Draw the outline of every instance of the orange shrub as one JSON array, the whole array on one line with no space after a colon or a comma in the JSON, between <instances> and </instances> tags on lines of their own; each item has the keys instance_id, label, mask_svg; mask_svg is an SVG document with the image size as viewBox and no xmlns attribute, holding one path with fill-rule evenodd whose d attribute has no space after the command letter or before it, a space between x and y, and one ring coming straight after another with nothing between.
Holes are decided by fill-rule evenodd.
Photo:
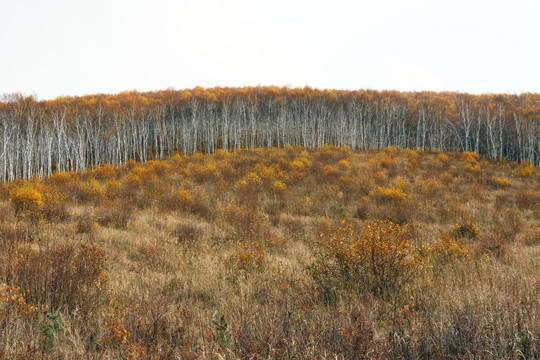
<instances>
[{"instance_id":1,"label":"orange shrub","mask_svg":"<svg viewBox=\"0 0 540 360\"><path fill-rule=\"evenodd\" d=\"M149 186L147 185L152 185L158 180L150 167L145 167L137 166L130 170L125 179L126 185L131 186L138 187L144 185Z\"/></svg>"},{"instance_id":2,"label":"orange shrub","mask_svg":"<svg viewBox=\"0 0 540 360\"><path fill-rule=\"evenodd\" d=\"M393 169L395 168L397 164L395 160L387 157L382 157L379 162L379 164L382 168L389 169Z\"/></svg>"},{"instance_id":3,"label":"orange shrub","mask_svg":"<svg viewBox=\"0 0 540 360\"><path fill-rule=\"evenodd\" d=\"M439 154L437 157L437 161L441 164L447 166L449 162L449 157L445 154Z\"/></svg>"},{"instance_id":4,"label":"orange shrub","mask_svg":"<svg viewBox=\"0 0 540 360\"><path fill-rule=\"evenodd\" d=\"M356 230L351 222L345 220L331 228L329 234L321 234L322 238L317 254L318 262L309 268L310 272L321 285L326 286L328 280L338 281L339 286L362 292L367 290L378 296L388 299L398 295L405 284L416 276L420 276L427 268L427 257L424 249L413 246L410 242L411 235L408 226L401 226L388 221L374 221L367 224L360 230Z\"/></svg>"},{"instance_id":5,"label":"orange shrub","mask_svg":"<svg viewBox=\"0 0 540 360\"><path fill-rule=\"evenodd\" d=\"M423 190L426 195L432 197L442 195L446 190L447 189L445 185L438 180L434 179L429 179L425 184L423 187Z\"/></svg>"},{"instance_id":6,"label":"orange shrub","mask_svg":"<svg viewBox=\"0 0 540 360\"><path fill-rule=\"evenodd\" d=\"M338 162L338 167L344 170L350 169L350 165L348 161L344 159L343 159Z\"/></svg>"},{"instance_id":7,"label":"orange shrub","mask_svg":"<svg viewBox=\"0 0 540 360\"><path fill-rule=\"evenodd\" d=\"M191 164L190 168L189 168L192 175L198 182L213 181L219 177L219 173L216 166L214 162L208 162L203 165L196 163Z\"/></svg>"},{"instance_id":8,"label":"orange shrub","mask_svg":"<svg viewBox=\"0 0 540 360\"><path fill-rule=\"evenodd\" d=\"M417 168L418 168L419 164L417 159L413 158L410 158L408 161L410 167L414 169Z\"/></svg>"},{"instance_id":9,"label":"orange shrub","mask_svg":"<svg viewBox=\"0 0 540 360\"><path fill-rule=\"evenodd\" d=\"M91 201L96 202L100 200L103 196L104 192L99 183L93 178L89 178L86 182L82 183L79 189L78 196L79 200L84 202Z\"/></svg>"},{"instance_id":10,"label":"orange shrub","mask_svg":"<svg viewBox=\"0 0 540 360\"><path fill-rule=\"evenodd\" d=\"M152 160L145 164L149 171L161 177L168 173L171 167L171 166L164 161L160 161Z\"/></svg>"},{"instance_id":11,"label":"orange shrub","mask_svg":"<svg viewBox=\"0 0 540 360\"><path fill-rule=\"evenodd\" d=\"M456 239L444 233L441 237L440 242L434 245L432 249L433 259L435 264L445 263L451 260L464 259L469 259L469 252L467 248L465 248L465 239Z\"/></svg>"},{"instance_id":12,"label":"orange shrub","mask_svg":"<svg viewBox=\"0 0 540 360\"><path fill-rule=\"evenodd\" d=\"M354 183L354 179L351 177L347 176L343 176L338 179L338 184L342 190L346 191L345 190L349 191L351 190Z\"/></svg>"},{"instance_id":13,"label":"orange shrub","mask_svg":"<svg viewBox=\"0 0 540 360\"><path fill-rule=\"evenodd\" d=\"M215 158L219 159L223 159L227 158L231 156L231 153L223 149L218 149L215 154Z\"/></svg>"},{"instance_id":14,"label":"orange shrub","mask_svg":"<svg viewBox=\"0 0 540 360\"><path fill-rule=\"evenodd\" d=\"M175 168L180 168L185 167L186 161L185 157L181 154L177 153L170 158L169 161Z\"/></svg>"},{"instance_id":15,"label":"orange shrub","mask_svg":"<svg viewBox=\"0 0 540 360\"><path fill-rule=\"evenodd\" d=\"M335 146L323 146L322 148L315 153L316 158L320 161L324 163L334 162L343 157L344 153L337 147Z\"/></svg>"},{"instance_id":16,"label":"orange shrub","mask_svg":"<svg viewBox=\"0 0 540 360\"><path fill-rule=\"evenodd\" d=\"M337 173L335 169L332 165L326 165L323 169L322 173L325 178L333 178Z\"/></svg>"},{"instance_id":17,"label":"orange shrub","mask_svg":"<svg viewBox=\"0 0 540 360\"><path fill-rule=\"evenodd\" d=\"M519 170L519 176L522 177L528 177L532 175L533 173L534 167L531 165L523 165Z\"/></svg>"},{"instance_id":18,"label":"orange shrub","mask_svg":"<svg viewBox=\"0 0 540 360\"><path fill-rule=\"evenodd\" d=\"M106 180L115 177L116 173L114 168L110 165L103 165L96 167L93 171L94 176L98 179L101 180Z\"/></svg>"},{"instance_id":19,"label":"orange shrub","mask_svg":"<svg viewBox=\"0 0 540 360\"><path fill-rule=\"evenodd\" d=\"M41 192L36 185L30 182L22 182L21 185L11 188L9 195L9 199L17 215L27 211L34 212L39 210L43 205L43 196Z\"/></svg>"},{"instance_id":20,"label":"orange shrub","mask_svg":"<svg viewBox=\"0 0 540 360\"><path fill-rule=\"evenodd\" d=\"M478 227L474 222L470 221L463 222L465 223L452 226L450 230L448 231L448 235L454 239L458 239L463 238L470 240L475 240L478 238L480 231Z\"/></svg>"},{"instance_id":21,"label":"orange shrub","mask_svg":"<svg viewBox=\"0 0 540 360\"><path fill-rule=\"evenodd\" d=\"M492 182L495 186L503 188L509 187L511 185L511 181L508 179L495 176L495 177L492 178Z\"/></svg>"},{"instance_id":22,"label":"orange shrub","mask_svg":"<svg viewBox=\"0 0 540 360\"><path fill-rule=\"evenodd\" d=\"M193 207L194 203L193 197L190 191L181 187L180 189L176 190L169 199L170 207L174 209L178 209L184 211L189 211Z\"/></svg>"},{"instance_id":23,"label":"orange shrub","mask_svg":"<svg viewBox=\"0 0 540 360\"><path fill-rule=\"evenodd\" d=\"M375 181L380 184L381 183L382 183L386 180L386 176L383 172L377 171L379 172L375 172L372 176Z\"/></svg>"},{"instance_id":24,"label":"orange shrub","mask_svg":"<svg viewBox=\"0 0 540 360\"><path fill-rule=\"evenodd\" d=\"M383 203L387 202L396 203L400 203L411 197L405 193L402 189L395 187L378 187L370 192L370 195L378 200Z\"/></svg>"},{"instance_id":25,"label":"orange shrub","mask_svg":"<svg viewBox=\"0 0 540 360\"><path fill-rule=\"evenodd\" d=\"M277 180L272 183L272 191L277 194L283 194L287 189L286 185L281 181Z\"/></svg>"},{"instance_id":26,"label":"orange shrub","mask_svg":"<svg viewBox=\"0 0 540 360\"><path fill-rule=\"evenodd\" d=\"M105 188L105 194L107 198L112 199L121 198L123 197L125 193L125 189L124 184L116 180L110 180L106 183Z\"/></svg>"},{"instance_id":27,"label":"orange shrub","mask_svg":"<svg viewBox=\"0 0 540 360\"><path fill-rule=\"evenodd\" d=\"M63 187L77 181L76 176L74 173L64 172L58 172L53 174L48 178L49 182L58 187Z\"/></svg>"},{"instance_id":28,"label":"orange shrub","mask_svg":"<svg viewBox=\"0 0 540 360\"><path fill-rule=\"evenodd\" d=\"M465 163L473 165L478 163L478 154L477 154L474 152L463 152L461 156L461 160Z\"/></svg>"},{"instance_id":29,"label":"orange shrub","mask_svg":"<svg viewBox=\"0 0 540 360\"><path fill-rule=\"evenodd\" d=\"M38 311L38 308L27 303L26 297L28 292L23 291L18 287L11 287L4 283L0 285L0 318L2 321L6 321L6 319L14 317L20 317L35 313Z\"/></svg>"},{"instance_id":30,"label":"orange shrub","mask_svg":"<svg viewBox=\"0 0 540 360\"><path fill-rule=\"evenodd\" d=\"M266 262L267 258L267 249L258 242L245 240L237 241L237 243L235 251L231 257L231 259L238 268L246 270L253 270L255 269L262 270Z\"/></svg>"},{"instance_id":31,"label":"orange shrub","mask_svg":"<svg viewBox=\"0 0 540 360\"><path fill-rule=\"evenodd\" d=\"M299 157L295 159L289 164L291 170L296 171L302 171L306 169L309 165L309 160L305 157Z\"/></svg>"}]
</instances>

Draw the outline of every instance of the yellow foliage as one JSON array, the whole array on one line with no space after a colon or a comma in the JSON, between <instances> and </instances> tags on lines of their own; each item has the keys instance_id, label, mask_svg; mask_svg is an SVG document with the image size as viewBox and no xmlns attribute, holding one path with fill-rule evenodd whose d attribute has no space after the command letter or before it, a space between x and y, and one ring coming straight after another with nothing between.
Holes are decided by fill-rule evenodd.
<instances>
[{"instance_id":1,"label":"yellow foliage","mask_svg":"<svg viewBox=\"0 0 540 360\"><path fill-rule=\"evenodd\" d=\"M519 171L519 176L524 177L528 177L532 175L534 167L531 165L527 166L523 166Z\"/></svg>"},{"instance_id":2,"label":"yellow foliage","mask_svg":"<svg viewBox=\"0 0 540 360\"><path fill-rule=\"evenodd\" d=\"M466 221L466 222L452 226L448 232L448 235L454 239L459 239L463 238L471 240L475 240L479 237L480 230L474 222L470 221Z\"/></svg>"},{"instance_id":3,"label":"yellow foliage","mask_svg":"<svg viewBox=\"0 0 540 360\"><path fill-rule=\"evenodd\" d=\"M9 194L9 198L11 203L14 208L16 213L18 214L24 211L35 211L43 206L43 196L36 186L30 182L23 182L22 185L13 187Z\"/></svg>"},{"instance_id":4,"label":"yellow foliage","mask_svg":"<svg viewBox=\"0 0 540 360\"><path fill-rule=\"evenodd\" d=\"M56 186L63 186L67 185L76 181L75 174L67 172L59 172L52 174L49 178L50 182Z\"/></svg>"},{"instance_id":5,"label":"yellow foliage","mask_svg":"<svg viewBox=\"0 0 540 360\"><path fill-rule=\"evenodd\" d=\"M215 157L218 159L222 159L227 158L231 156L231 153L223 149L218 149L215 154Z\"/></svg>"},{"instance_id":6,"label":"yellow foliage","mask_svg":"<svg viewBox=\"0 0 540 360\"><path fill-rule=\"evenodd\" d=\"M442 154L442 153L437 156L437 161L444 165L447 165L449 162L449 158L446 154Z\"/></svg>"},{"instance_id":7,"label":"yellow foliage","mask_svg":"<svg viewBox=\"0 0 540 360\"><path fill-rule=\"evenodd\" d=\"M372 175L373 179L379 183L381 183L385 181L386 180L386 176L383 172L377 171L379 172L376 172Z\"/></svg>"},{"instance_id":8,"label":"yellow foliage","mask_svg":"<svg viewBox=\"0 0 540 360\"><path fill-rule=\"evenodd\" d=\"M287 189L286 185L281 181L277 180L273 182L272 187L272 191L279 194L282 193L284 193Z\"/></svg>"},{"instance_id":9,"label":"yellow foliage","mask_svg":"<svg viewBox=\"0 0 540 360\"><path fill-rule=\"evenodd\" d=\"M423 188L424 191L427 195L431 196L440 195L446 190L446 186L438 180L436 179L429 179L425 184Z\"/></svg>"},{"instance_id":10,"label":"yellow foliage","mask_svg":"<svg viewBox=\"0 0 540 360\"><path fill-rule=\"evenodd\" d=\"M260 269L264 266L266 258L267 249L258 242L245 240L240 240L237 244L235 253L232 255L232 259L237 267L245 270Z\"/></svg>"},{"instance_id":11,"label":"yellow foliage","mask_svg":"<svg viewBox=\"0 0 540 360\"><path fill-rule=\"evenodd\" d=\"M323 169L323 176L328 178L332 177L336 175L336 171L335 168L331 165L326 165Z\"/></svg>"},{"instance_id":12,"label":"yellow foliage","mask_svg":"<svg viewBox=\"0 0 540 360\"><path fill-rule=\"evenodd\" d=\"M398 176L392 180L390 184L391 187L397 188L403 190L405 190L409 188L410 187L410 183L406 178L399 176Z\"/></svg>"},{"instance_id":13,"label":"yellow foliage","mask_svg":"<svg viewBox=\"0 0 540 360\"><path fill-rule=\"evenodd\" d=\"M410 231L407 225L403 226L387 221L374 221L367 224L359 231L354 230L351 222L345 220L331 228L328 235L321 234L322 238L321 245L318 249L319 264L313 269L316 276L338 276L349 282L352 276L362 283L367 285L369 290L386 298L396 294L410 278L423 274L427 267L427 257L422 249L414 246L410 242Z\"/></svg>"},{"instance_id":14,"label":"yellow foliage","mask_svg":"<svg viewBox=\"0 0 540 360\"><path fill-rule=\"evenodd\" d=\"M508 187L511 185L511 181L508 179L495 176L492 180L493 180L494 184L498 186L503 188Z\"/></svg>"},{"instance_id":15,"label":"yellow foliage","mask_svg":"<svg viewBox=\"0 0 540 360\"><path fill-rule=\"evenodd\" d=\"M194 201L191 193L186 189L180 188L173 193L171 197L172 206L175 208L182 210L189 210L194 205Z\"/></svg>"},{"instance_id":16,"label":"yellow foliage","mask_svg":"<svg viewBox=\"0 0 540 360\"><path fill-rule=\"evenodd\" d=\"M148 169L148 171L158 175L158 176L162 176L166 174L170 169L170 165L163 161L159 161L154 160L147 162L146 166Z\"/></svg>"},{"instance_id":17,"label":"yellow foliage","mask_svg":"<svg viewBox=\"0 0 540 360\"><path fill-rule=\"evenodd\" d=\"M11 287L4 283L5 284L0 285L0 318L4 320L10 317L20 317L34 313L38 311L37 308L27 303L25 296L27 295L29 291L23 292L20 288L16 287Z\"/></svg>"},{"instance_id":18,"label":"yellow foliage","mask_svg":"<svg viewBox=\"0 0 540 360\"><path fill-rule=\"evenodd\" d=\"M396 161L393 159L386 157L382 157L379 162L379 165L384 168L387 169L396 167Z\"/></svg>"},{"instance_id":19,"label":"yellow foliage","mask_svg":"<svg viewBox=\"0 0 540 360\"><path fill-rule=\"evenodd\" d=\"M121 198L123 195L125 190L124 185L120 182L116 180L110 180L106 183L105 188L105 193L106 197L110 199Z\"/></svg>"},{"instance_id":20,"label":"yellow foliage","mask_svg":"<svg viewBox=\"0 0 540 360\"><path fill-rule=\"evenodd\" d=\"M216 166L214 162L208 162L203 165L198 163L193 163L190 168L191 173L196 180L201 182L206 181L211 181L219 177L219 173Z\"/></svg>"},{"instance_id":21,"label":"yellow foliage","mask_svg":"<svg viewBox=\"0 0 540 360\"><path fill-rule=\"evenodd\" d=\"M470 258L468 249L464 245L464 239L455 239L450 236L444 233L441 237L440 242L434 245L432 249L433 255L437 258L437 262L444 260L468 259Z\"/></svg>"},{"instance_id":22,"label":"yellow foliage","mask_svg":"<svg viewBox=\"0 0 540 360\"><path fill-rule=\"evenodd\" d=\"M479 165L476 165L470 168L469 167L469 171L474 175L478 176L482 174L483 172Z\"/></svg>"},{"instance_id":23,"label":"yellow foliage","mask_svg":"<svg viewBox=\"0 0 540 360\"><path fill-rule=\"evenodd\" d=\"M292 171L302 171L308 167L309 165L309 161L307 158L303 157L299 157L295 159L289 164Z\"/></svg>"},{"instance_id":24,"label":"yellow foliage","mask_svg":"<svg viewBox=\"0 0 540 360\"><path fill-rule=\"evenodd\" d=\"M96 167L93 171L93 173L97 179L102 180L110 179L111 178L115 177L116 173L114 168L110 165L103 165Z\"/></svg>"},{"instance_id":25,"label":"yellow foliage","mask_svg":"<svg viewBox=\"0 0 540 360\"><path fill-rule=\"evenodd\" d=\"M343 159L338 162L338 166L342 169L347 170L345 169L350 169L350 165L348 161L344 159Z\"/></svg>"},{"instance_id":26,"label":"yellow foliage","mask_svg":"<svg viewBox=\"0 0 540 360\"><path fill-rule=\"evenodd\" d=\"M370 195L378 199L383 202L390 202L397 203L401 202L405 200L409 197L402 189L395 187L377 187L370 192Z\"/></svg>"},{"instance_id":27,"label":"yellow foliage","mask_svg":"<svg viewBox=\"0 0 540 360\"><path fill-rule=\"evenodd\" d=\"M463 152L461 155L463 163L464 162L473 165L473 164L477 164L478 160L478 154L474 152Z\"/></svg>"}]
</instances>

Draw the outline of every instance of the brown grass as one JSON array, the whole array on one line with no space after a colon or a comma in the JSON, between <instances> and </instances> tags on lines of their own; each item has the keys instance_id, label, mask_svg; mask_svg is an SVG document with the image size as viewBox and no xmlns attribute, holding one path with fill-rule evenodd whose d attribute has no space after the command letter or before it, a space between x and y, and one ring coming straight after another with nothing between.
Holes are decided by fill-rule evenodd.
<instances>
[{"instance_id":1,"label":"brown grass","mask_svg":"<svg viewBox=\"0 0 540 360\"><path fill-rule=\"evenodd\" d=\"M12 359L120 359L238 359L380 359L403 358L534 359L540 357L540 253L539 168L508 163L490 162L473 153L460 154L392 149L373 153L328 147L312 152L298 147L188 156L177 155L167 160L138 164L131 161L124 167L103 166L80 174L58 173L47 179L3 184L0 192L0 358Z\"/></svg>"}]
</instances>

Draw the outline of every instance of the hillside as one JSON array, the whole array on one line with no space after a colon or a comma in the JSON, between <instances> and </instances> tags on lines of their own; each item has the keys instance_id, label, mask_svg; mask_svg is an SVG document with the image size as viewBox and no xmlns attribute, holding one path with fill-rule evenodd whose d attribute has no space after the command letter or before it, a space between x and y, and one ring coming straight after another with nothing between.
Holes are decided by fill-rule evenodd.
<instances>
[{"instance_id":1,"label":"hillside","mask_svg":"<svg viewBox=\"0 0 540 360\"><path fill-rule=\"evenodd\" d=\"M130 160L119 166L106 165L78 172L58 172L46 178L6 182L0 189L0 314L0 354L7 359L136 358L155 359L194 358L297 359L332 358L434 358L531 359L540 355L540 169L527 163L492 161L473 152L458 153L390 148L379 151L362 151L325 145L318 151L288 146L281 148L226 151L216 149L215 154L176 155L142 164Z\"/></svg>"}]
</instances>

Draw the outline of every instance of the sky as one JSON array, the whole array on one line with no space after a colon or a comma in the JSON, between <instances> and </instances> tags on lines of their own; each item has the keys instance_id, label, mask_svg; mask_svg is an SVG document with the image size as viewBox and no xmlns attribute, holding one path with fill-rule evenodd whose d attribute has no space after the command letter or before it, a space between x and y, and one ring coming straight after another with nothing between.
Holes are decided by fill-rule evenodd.
<instances>
[{"instance_id":1,"label":"sky","mask_svg":"<svg viewBox=\"0 0 540 360\"><path fill-rule=\"evenodd\" d=\"M86 0L0 0L0 94L17 92L43 99L99 93L116 93L127 90L150 91L170 88L179 89L196 87L273 85L278 86L344 89L388 89L406 91L456 91L474 93L507 93L540 92L540 0L452 0L331 0Z\"/></svg>"}]
</instances>

